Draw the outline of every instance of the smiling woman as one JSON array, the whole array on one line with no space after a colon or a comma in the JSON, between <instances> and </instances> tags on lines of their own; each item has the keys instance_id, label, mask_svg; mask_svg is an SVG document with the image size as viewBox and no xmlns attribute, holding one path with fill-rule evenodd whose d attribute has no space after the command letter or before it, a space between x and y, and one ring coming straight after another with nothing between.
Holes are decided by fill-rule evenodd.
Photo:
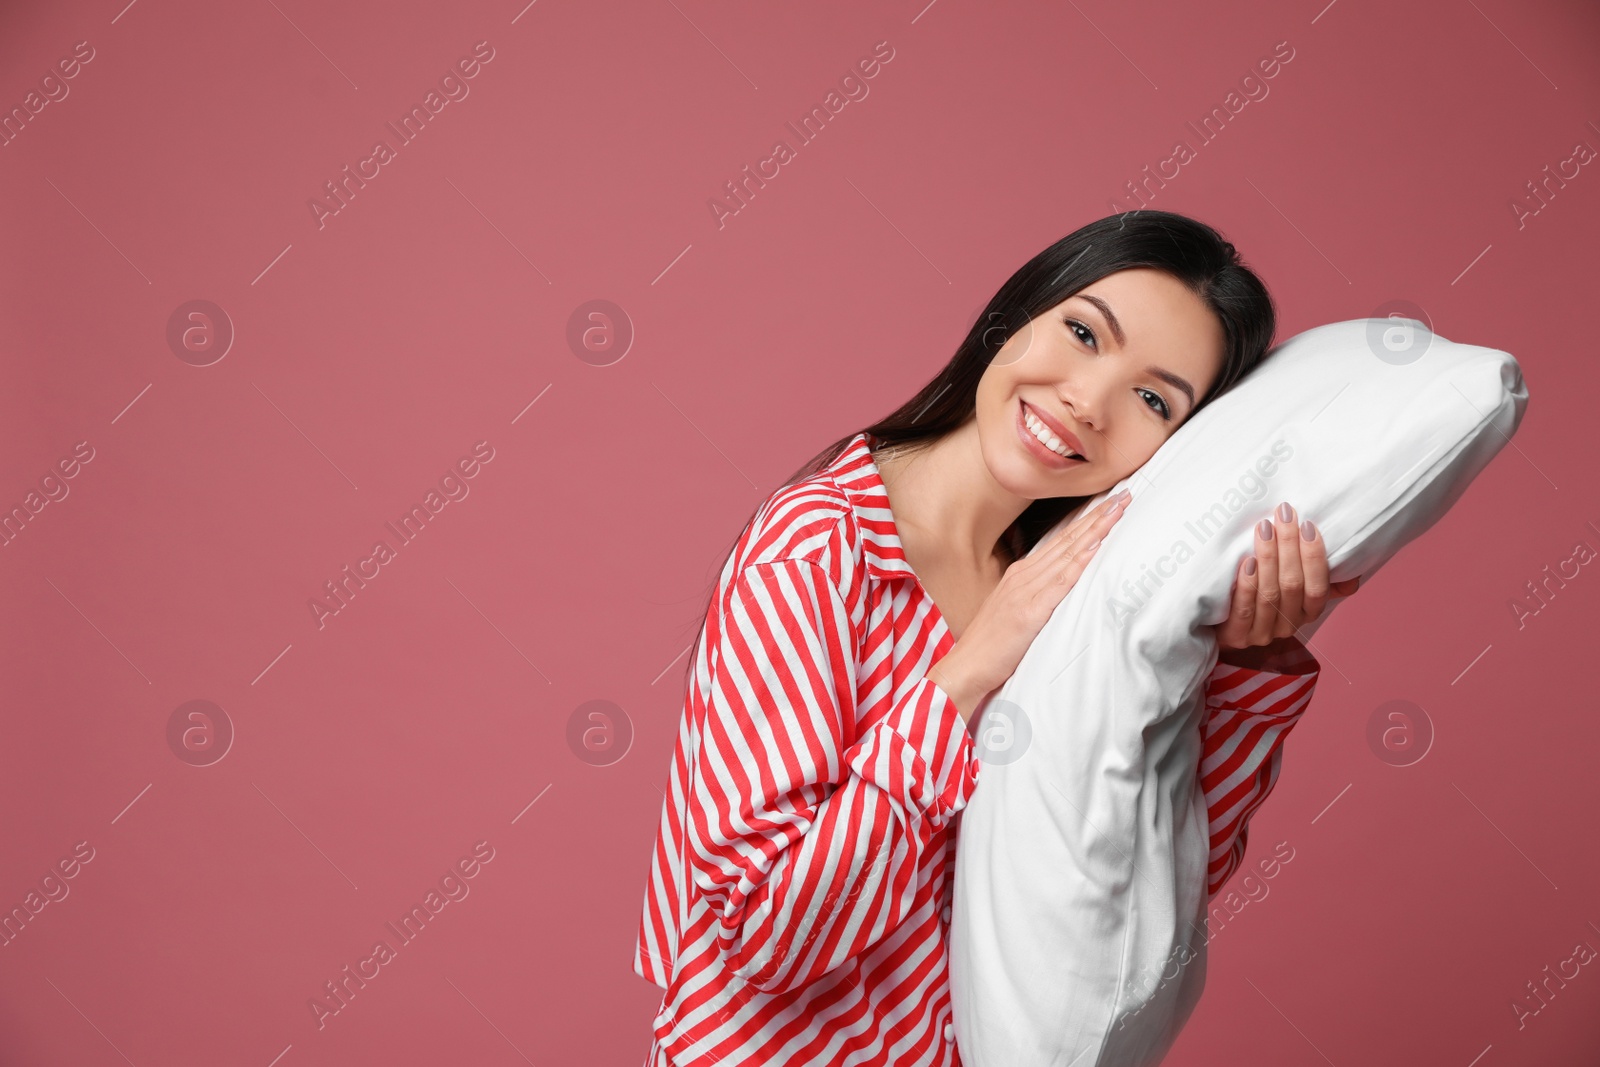
<instances>
[{"instance_id":1,"label":"smiling woman","mask_svg":"<svg viewBox=\"0 0 1600 1067\"><path fill-rule=\"evenodd\" d=\"M633 964L664 991L648 1066L957 1064L948 956L958 820L979 780L980 755L970 730L1086 566L1129 498L1124 494L1061 524L1062 534L1038 543L1058 519L1139 469L1185 421L1266 355L1275 318L1268 291L1212 228L1174 213L1146 212L1092 222L1042 251L1003 285L943 370L895 413L826 449L760 506L727 558L695 649ZM1242 861L1249 817L1273 786L1275 751L1316 684L1315 662L1289 634L1318 615L1330 591L1323 541L1284 505L1236 576L1236 613L1218 631L1221 659L1207 686L1207 755L1231 753L1227 780L1206 795L1211 838L1207 891L1215 893ZM1240 744L1241 725L1269 709L1280 714L1273 731Z\"/></svg>"},{"instance_id":2,"label":"smiling woman","mask_svg":"<svg viewBox=\"0 0 1600 1067\"><path fill-rule=\"evenodd\" d=\"M1095 281L1032 321L997 352L976 391L977 432L985 441L984 457L1004 484L1030 499L1092 495L1139 467L1196 407L1200 390L1208 388L1220 366L1225 345L1223 325L1207 304L1182 281L1156 268L1124 269ZM1013 447L1012 437L1024 444L1026 458ZM1014 426L1015 433L1001 432L1002 425Z\"/></svg>"},{"instance_id":3,"label":"smiling woman","mask_svg":"<svg viewBox=\"0 0 1600 1067\"><path fill-rule=\"evenodd\" d=\"M1017 271L990 300L947 365L899 409L863 431L874 438L877 455L889 461L950 438L963 426L982 443L981 457L1015 496L1029 498L999 534L1006 556L1018 560L1067 513L1142 465L1178 426L1262 359L1276 329L1275 309L1264 285L1214 229L1184 216L1158 210L1099 219L1049 246ZM818 470L849 446L846 436L812 459L795 477ZM1067 460L1029 427L1030 416L1082 460Z\"/></svg>"}]
</instances>

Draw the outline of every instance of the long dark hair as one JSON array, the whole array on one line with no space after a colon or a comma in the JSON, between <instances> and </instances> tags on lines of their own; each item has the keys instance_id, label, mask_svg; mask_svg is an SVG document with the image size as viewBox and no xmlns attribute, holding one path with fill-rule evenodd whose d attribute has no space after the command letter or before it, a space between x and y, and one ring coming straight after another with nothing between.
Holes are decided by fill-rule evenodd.
<instances>
[{"instance_id":1,"label":"long dark hair","mask_svg":"<svg viewBox=\"0 0 1600 1067\"><path fill-rule=\"evenodd\" d=\"M1276 312L1266 286L1242 261L1234 246L1209 225L1180 214L1154 210L1140 210L1091 222L1048 246L1016 271L992 297L946 366L909 400L878 422L838 439L806 463L783 484L789 486L824 469L848 447L859 431L874 450L931 441L956 429L974 415L978 380L1008 338L1039 316L1096 281L1123 269L1154 268L1175 277L1197 294L1220 319L1225 339L1224 365L1193 411L1198 411L1264 359L1276 330ZM1039 498L1028 506L1001 537L1001 546L1014 561L1027 553L1045 533L1088 497Z\"/></svg>"},{"instance_id":2,"label":"long dark hair","mask_svg":"<svg viewBox=\"0 0 1600 1067\"><path fill-rule=\"evenodd\" d=\"M1243 263L1235 247L1210 226L1189 217L1165 211L1144 210L1101 218L1054 242L1015 272L991 299L946 366L915 395L888 416L863 429L873 449L937 440L974 416L977 386L984 371L1012 333L1089 285L1117 271L1133 268L1160 269L1184 283L1209 306L1223 324L1225 349L1222 369L1190 415L1224 392L1265 357L1274 336L1277 315L1269 292L1259 278ZM1062 518L1088 497L1041 498L1030 504L1001 537L1001 545L1012 559L1021 558ZM846 449L857 433L848 434L817 454L783 484L790 485L822 470Z\"/></svg>"}]
</instances>

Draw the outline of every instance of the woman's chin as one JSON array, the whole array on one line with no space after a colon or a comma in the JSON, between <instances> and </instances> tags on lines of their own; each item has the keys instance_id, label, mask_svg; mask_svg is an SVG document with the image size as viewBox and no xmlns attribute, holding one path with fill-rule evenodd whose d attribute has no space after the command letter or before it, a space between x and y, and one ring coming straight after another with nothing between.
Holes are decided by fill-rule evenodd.
<instances>
[{"instance_id":1,"label":"woman's chin","mask_svg":"<svg viewBox=\"0 0 1600 1067\"><path fill-rule=\"evenodd\" d=\"M991 473L1004 489L1015 496L1031 500L1068 496L1086 495L1086 491L1080 488L1083 480L1079 477L1063 478L1059 472L1044 471L1031 457L1024 455L1011 455L997 470L995 464L990 466Z\"/></svg>"},{"instance_id":2,"label":"woman's chin","mask_svg":"<svg viewBox=\"0 0 1600 1067\"><path fill-rule=\"evenodd\" d=\"M1069 469L1050 469L1046 462L1032 454L1025 443L1020 441L1013 445L1009 441L999 448L993 448L987 443L981 446L986 466L994 480L1007 492L1017 497L1032 500L1052 498L1093 496L1113 484L1118 478L1108 478L1108 472L1097 470L1095 464L1078 462Z\"/></svg>"}]
</instances>

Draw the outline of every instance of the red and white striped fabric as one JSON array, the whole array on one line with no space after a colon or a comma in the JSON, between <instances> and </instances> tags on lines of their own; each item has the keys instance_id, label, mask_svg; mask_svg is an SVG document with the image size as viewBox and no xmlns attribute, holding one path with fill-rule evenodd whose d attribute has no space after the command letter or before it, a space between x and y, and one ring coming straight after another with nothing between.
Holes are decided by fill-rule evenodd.
<instances>
[{"instance_id":1,"label":"red and white striped fabric","mask_svg":"<svg viewBox=\"0 0 1600 1067\"><path fill-rule=\"evenodd\" d=\"M1205 717L1202 724L1202 753L1199 771L1206 802L1209 832L1208 897L1214 897L1242 862L1248 834L1248 820L1274 787L1281 769L1283 741L1310 702L1320 669L1310 655L1302 673L1277 673L1217 664L1208 680Z\"/></svg>"},{"instance_id":2,"label":"red and white striped fabric","mask_svg":"<svg viewBox=\"0 0 1600 1067\"><path fill-rule=\"evenodd\" d=\"M665 989L646 1066L959 1065L951 1019L947 946L959 814L971 796L981 770L971 736L953 703L924 673L955 641L906 560L867 438L859 435L825 471L776 492L760 509L730 555L696 651L644 902L633 970ZM1290 676L1219 665L1208 686L1202 770L1211 822L1211 893L1241 862L1248 819L1276 781L1283 739L1310 699L1317 672Z\"/></svg>"}]
</instances>

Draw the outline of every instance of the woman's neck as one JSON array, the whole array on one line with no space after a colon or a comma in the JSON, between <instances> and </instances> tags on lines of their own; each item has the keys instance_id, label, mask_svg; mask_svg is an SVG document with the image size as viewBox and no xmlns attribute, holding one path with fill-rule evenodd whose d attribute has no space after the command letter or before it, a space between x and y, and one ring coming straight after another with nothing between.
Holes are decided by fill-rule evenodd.
<instances>
[{"instance_id":1,"label":"woman's neck","mask_svg":"<svg viewBox=\"0 0 1600 1067\"><path fill-rule=\"evenodd\" d=\"M942 559L983 568L997 555L1006 556L999 539L1032 501L1012 494L994 479L983 458L975 418L970 418L962 426L929 444L886 450L875 461L888 493L896 525L905 541L907 534L923 548L932 548Z\"/></svg>"}]
</instances>

